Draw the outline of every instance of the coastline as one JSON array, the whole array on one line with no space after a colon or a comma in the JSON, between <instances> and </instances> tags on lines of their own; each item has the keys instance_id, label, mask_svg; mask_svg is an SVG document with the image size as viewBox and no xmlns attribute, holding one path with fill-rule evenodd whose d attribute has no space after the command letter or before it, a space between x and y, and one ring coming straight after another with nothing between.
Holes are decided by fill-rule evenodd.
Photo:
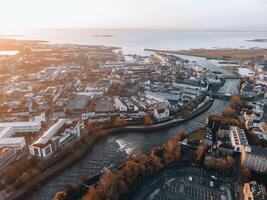
<instances>
[{"instance_id":1,"label":"coastline","mask_svg":"<svg viewBox=\"0 0 267 200\"><path fill-rule=\"evenodd\" d=\"M208 59L215 59L226 60L230 58L235 58L237 57L242 59L246 59L252 57L256 57L263 56L267 54L267 49L265 48L260 48L240 49L233 48L229 49L206 49L201 49L181 50L168 50L148 49L144 49L144 51L156 52L157 53L169 53L183 55L200 57Z\"/></svg>"},{"instance_id":2,"label":"coastline","mask_svg":"<svg viewBox=\"0 0 267 200\"><path fill-rule=\"evenodd\" d=\"M112 128L105 130L98 131L93 134L89 141L85 139L86 143L77 151L73 152L66 157L59 161L54 165L38 176L34 178L31 182L29 182L18 189L14 193L7 197L8 200L15 199L23 199L41 184L45 183L48 180L52 177L55 176L82 158L87 152L91 150L98 141L105 139L109 136L120 133L125 132L149 132L157 130L161 130L165 128L168 128L172 126L177 125L192 119L196 117L210 108L213 104L213 100L209 100L203 104L203 105L192 112L184 119L172 119L172 120L157 124L149 125L123 126L125 127Z\"/></svg>"}]
</instances>

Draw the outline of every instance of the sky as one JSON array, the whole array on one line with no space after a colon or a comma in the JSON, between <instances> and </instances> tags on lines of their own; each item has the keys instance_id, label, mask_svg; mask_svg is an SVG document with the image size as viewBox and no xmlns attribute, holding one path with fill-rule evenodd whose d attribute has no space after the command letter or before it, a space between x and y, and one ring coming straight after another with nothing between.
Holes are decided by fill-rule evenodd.
<instances>
[{"instance_id":1,"label":"sky","mask_svg":"<svg viewBox=\"0 0 267 200\"><path fill-rule=\"evenodd\" d=\"M218 29L222 28L231 29L267 29L267 0L0 0L0 31L21 29L26 28L93 28L120 29Z\"/></svg>"}]
</instances>

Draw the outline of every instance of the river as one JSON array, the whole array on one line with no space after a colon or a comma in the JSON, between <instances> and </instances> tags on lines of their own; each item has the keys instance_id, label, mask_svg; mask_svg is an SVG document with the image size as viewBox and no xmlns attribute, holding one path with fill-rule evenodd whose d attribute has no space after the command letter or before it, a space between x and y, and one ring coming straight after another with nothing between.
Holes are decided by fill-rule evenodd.
<instances>
[{"instance_id":1,"label":"river","mask_svg":"<svg viewBox=\"0 0 267 200\"><path fill-rule=\"evenodd\" d=\"M122 163L128 155L135 151L140 150L147 152L154 146L160 145L170 138L178 131L182 129L186 130L186 132L190 132L204 125L206 119L209 115L221 113L222 110L230 105L230 101L220 100L216 99L209 110L193 119L182 124L165 130L147 133L124 133L112 136L111 136L95 145L92 151L85 156L78 162L71 167L49 181L31 194L31 196L26 199L51 200L57 191L63 190L65 184L74 182L83 176L89 176L102 170L104 166L117 165ZM227 80L224 86L218 92L232 93L236 93L239 80ZM194 60L207 67L209 67L214 70L218 70L218 66L215 61L207 60L202 58L190 57L187 56L186 58Z\"/></svg>"}]
</instances>

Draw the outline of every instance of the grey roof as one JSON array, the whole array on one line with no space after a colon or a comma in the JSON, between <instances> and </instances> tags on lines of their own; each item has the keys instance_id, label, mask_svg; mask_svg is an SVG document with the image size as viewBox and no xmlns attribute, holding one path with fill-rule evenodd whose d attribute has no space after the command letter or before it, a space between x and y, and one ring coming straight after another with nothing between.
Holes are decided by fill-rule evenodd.
<instances>
[{"instance_id":1,"label":"grey roof","mask_svg":"<svg viewBox=\"0 0 267 200\"><path fill-rule=\"evenodd\" d=\"M267 149L262 147L255 146L251 146L251 153L261 157L265 157L267 160Z\"/></svg>"},{"instance_id":2,"label":"grey roof","mask_svg":"<svg viewBox=\"0 0 267 200\"><path fill-rule=\"evenodd\" d=\"M70 101L68 105L67 104L67 109L70 110L80 109L84 109L86 106L88 102L91 98L90 96L80 96L75 99Z\"/></svg>"}]
</instances>

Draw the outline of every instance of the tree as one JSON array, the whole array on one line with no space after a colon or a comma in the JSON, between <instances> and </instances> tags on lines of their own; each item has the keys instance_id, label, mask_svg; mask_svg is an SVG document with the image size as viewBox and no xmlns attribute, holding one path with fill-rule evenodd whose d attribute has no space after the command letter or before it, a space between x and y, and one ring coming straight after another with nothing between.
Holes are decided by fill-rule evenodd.
<instances>
[{"instance_id":1,"label":"tree","mask_svg":"<svg viewBox=\"0 0 267 200\"><path fill-rule=\"evenodd\" d=\"M31 176L35 177L36 176L40 174L41 172L39 169L35 168L31 169L30 172Z\"/></svg>"},{"instance_id":2,"label":"tree","mask_svg":"<svg viewBox=\"0 0 267 200\"><path fill-rule=\"evenodd\" d=\"M146 115L144 118L144 125L152 125L153 123L153 121L150 116Z\"/></svg>"},{"instance_id":3,"label":"tree","mask_svg":"<svg viewBox=\"0 0 267 200\"><path fill-rule=\"evenodd\" d=\"M19 176L18 181L21 185L22 184L28 182L30 180L31 180L32 177L30 173L26 171L25 171Z\"/></svg>"},{"instance_id":4,"label":"tree","mask_svg":"<svg viewBox=\"0 0 267 200\"><path fill-rule=\"evenodd\" d=\"M154 155L151 155L151 159L153 166L155 169L156 170L158 170L162 168L163 166L162 162L161 164L161 159Z\"/></svg>"},{"instance_id":5,"label":"tree","mask_svg":"<svg viewBox=\"0 0 267 200\"><path fill-rule=\"evenodd\" d=\"M172 138L166 142L163 146L163 158L164 162L168 165L180 159L181 155L181 144L178 142L182 139L183 135L178 133Z\"/></svg>"},{"instance_id":6,"label":"tree","mask_svg":"<svg viewBox=\"0 0 267 200\"><path fill-rule=\"evenodd\" d=\"M251 170L250 172L249 168L245 167L242 167L243 181L245 182L249 182L249 180L251 176Z\"/></svg>"},{"instance_id":7,"label":"tree","mask_svg":"<svg viewBox=\"0 0 267 200\"><path fill-rule=\"evenodd\" d=\"M204 142L202 143L201 144L198 148L195 153L195 158L198 162L200 160L205 151L207 147L207 146Z\"/></svg>"},{"instance_id":8,"label":"tree","mask_svg":"<svg viewBox=\"0 0 267 200\"><path fill-rule=\"evenodd\" d=\"M57 192L54 198L52 199L55 200L60 200L64 198L65 194L65 192Z\"/></svg>"},{"instance_id":9,"label":"tree","mask_svg":"<svg viewBox=\"0 0 267 200\"><path fill-rule=\"evenodd\" d=\"M16 179L20 172L18 171L16 166L14 165L9 165L5 170L3 175L3 179L4 179L8 182L10 183L11 182Z\"/></svg>"},{"instance_id":10,"label":"tree","mask_svg":"<svg viewBox=\"0 0 267 200\"><path fill-rule=\"evenodd\" d=\"M231 103L233 107L236 107L238 104L239 106L243 105L243 102L241 100L240 95L233 95L231 99Z\"/></svg>"},{"instance_id":11,"label":"tree","mask_svg":"<svg viewBox=\"0 0 267 200\"><path fill-rule=\"evenodd\" d=\"M113 121L113 125L116 126L123 126L127 125L127 121L125 119L117 118Z\"/></svg>"},{"instance_id":12,"label":"tree","mask_svg":"<svg viewBox=\"0 0 267 200\"><path fill-rule=\"evenodd\" d=\"M86 125L86 129L90 132L88 133L91 133L102 130L103 129L103 125L99 124L87 123Z\"/></svg>"},{"instance_id":13,"label":"tree","mask_svg":"<svg viewBox=\"0 0 267 200\"><path fill-rule=\"evenodd\" d=\"M223 111L223 113L231 116L235 116L237 114L236 110L235 110L231 108L225 108Z\"/></svg>"},{"instance_id":14,"label":"tree","mask_svg":"<svg viewBox=\"0 0 267 200\"><path fill-rule=\"evenodd\" d=\"M6 182L10 183L15 180L20 176L22 172L28 169L34 164L35 160L31 159L22 159L13 163L6 168L3 174L3 178Z\"/></svg>"},{"instance_id":15,"label":"tree","mask_svg":"<svg viewBox=\"0 0 267 200\"><path fill-rule=\"evenodd\" d=\"M235 162L235 161L232 156L228 155L227 156L226 158L227 162L227 166L228 168L232 168L234 166Z\"/></svg>"},{"instance_id":16,"label":"tree","mask_svg":"<svg viewBox=\"0 0 267 200\"><path fill-rule=\"evenodd\" d=\"M232 156L220 157L206 156L205 161L205 165L208 169L212 169L217 170L221 172L229 172L229 170L233 168L235 162Z\"/></svg>"},{"instance_id":17,"label":"tree","mask_svg":"<svg viewBox=\"0 0 267 200\"><path fill-rule=\"evenodd\" d=\"M14 192L15 191L15 187L12 185L7 185L5 188L8 193Z\"/></svg>"}]
</instances>

